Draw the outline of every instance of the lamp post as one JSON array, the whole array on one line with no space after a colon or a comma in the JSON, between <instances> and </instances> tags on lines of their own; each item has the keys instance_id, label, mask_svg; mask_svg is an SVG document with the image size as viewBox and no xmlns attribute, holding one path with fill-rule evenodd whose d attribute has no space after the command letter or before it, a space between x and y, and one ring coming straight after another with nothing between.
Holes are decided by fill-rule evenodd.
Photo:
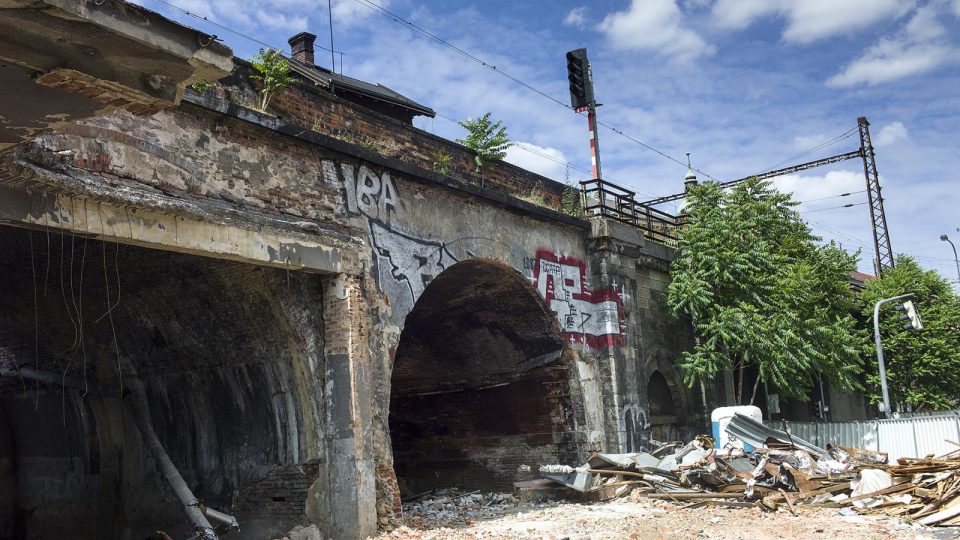
<instances>
[{"instance_id":1,"label":"lamp post","mask_svg":"<svg viewBox=\"0 0 960 540\"><path fill-rule=\"evenodd\" d=\"M946 234L942 234L940 237L941 240L949 243L953 249L954 255L955 263L957 267L958 279L958 285L960 285L960 260L958 260L956 247Z\"/></svg>"},{"instance_id":2,"label":"lamp post","mask_svg":"<svg viewBox=\"0 0 960 540\"><path fill-rule=\"evenodd\" d=\"M892 415L887 382L884 358L879 323L879 315L880 307L884 304L909 298L916 296L911 293L880 300L876 302L873 317L875 342L881 386L885 417L889 419Z\"/></svg>"}]
</instances>

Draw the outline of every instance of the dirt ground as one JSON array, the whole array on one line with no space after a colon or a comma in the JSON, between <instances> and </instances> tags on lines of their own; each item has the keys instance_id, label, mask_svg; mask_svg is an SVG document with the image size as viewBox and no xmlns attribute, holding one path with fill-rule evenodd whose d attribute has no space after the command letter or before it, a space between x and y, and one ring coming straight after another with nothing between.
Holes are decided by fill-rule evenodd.
<instances>
[{"instance_id":1,"label":"dirt ground","mask_svg":"<svg viewBox=\"0 0 960 540\"><path fill-rule=\"evenodd\" d=\"M454 494L404 505L404 519L392 524L393 530L381 533L376 539L531 539L574 540L706 538L719 539L742 539L821 538L882 540L891 539L941 539L960 538L958 528L926 528L892 519L867 516L842 516L834 509L799 508L797 517L785 511L773 513L754 508L733 508L705 507L686 509L675 503L628 496L613 501L594 503L556 502L519 502L509 494Z\"/></svg>"}]
</instances>

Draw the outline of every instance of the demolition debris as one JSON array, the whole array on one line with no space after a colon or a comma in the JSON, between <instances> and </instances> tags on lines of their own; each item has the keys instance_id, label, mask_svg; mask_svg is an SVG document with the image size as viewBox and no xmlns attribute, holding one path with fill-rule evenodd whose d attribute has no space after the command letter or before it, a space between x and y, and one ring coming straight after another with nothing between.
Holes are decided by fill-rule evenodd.
<instances>
[{"instance_id":1,"label":"demolition debris","mask_svg":"<svg viewBox=\"0 0 960 540\"><path fill-rule=\"evenodd\" d=\"M736 507L754 507L768 511L785 510L796 516L799 507L834 508L844 515L876 515L908 519L924 526L960 526L960 443L956 451L940 457L901 458L891 465L885 453L832 445L822 449L782 431L772 429L744 415L736 414L725 430L740 446L716 449L712 437L701 436L685 445L665 444L650 452L623 454L594 454L583 466L543 465L538 469L545 479L574 491L586 500L607 500L630 494L634 497L667 500L687 509L709 506ZM542 484L518 483L520 492L548 488Z\"/></svg>"}]
</instances>

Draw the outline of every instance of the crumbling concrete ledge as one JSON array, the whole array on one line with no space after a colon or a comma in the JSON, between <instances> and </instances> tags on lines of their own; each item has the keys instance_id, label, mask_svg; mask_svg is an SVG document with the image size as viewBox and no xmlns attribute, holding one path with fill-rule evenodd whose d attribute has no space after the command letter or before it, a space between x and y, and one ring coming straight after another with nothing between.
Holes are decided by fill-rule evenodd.
<instances>
[{"instance_id":1,"label":"crumbling concrete ledge","mask_svg":"<svg viewBox=\"0 0 960 540\"><path fill-rule=\"evenodd\" d=\"M109 182L101 176L69 168L58 171L16 158L0 165L0 223L23 227L52 227L97 238L141 246L309 272L359 274L363 269L362 256L364 241L351 234L310 221L265 214L248 208L236 208L222 202L171 197L142 185L128 186L121 180Z\"/></svg>"}]
</instances>

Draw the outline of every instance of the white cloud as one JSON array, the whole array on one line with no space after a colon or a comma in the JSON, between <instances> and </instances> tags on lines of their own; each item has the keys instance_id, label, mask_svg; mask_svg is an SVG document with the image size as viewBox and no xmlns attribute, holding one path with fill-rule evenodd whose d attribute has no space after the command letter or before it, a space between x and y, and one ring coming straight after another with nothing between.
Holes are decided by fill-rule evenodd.
<instances>
[{"instance_id":1,"label":"white cloud","mask_svg":"<svg viewBox=\"0 0 960 540\"><path fill-rule=\"evenodd\" d=\"M794 200L802 202L807 201L814 201L803 205L799 210L803 211L811 209L830 207L846 204L850 202L859 202L864 197L858 197L857 201L846 200L854 197L853 195L836 199L824 199L838 194L864 190L864 181L863 171L842 169L828 172L822 175L788 175L774 179L774 183L778 190L787 193L793 193Z\"/></svg>"},{"instance_id":2,"label":"white cloud","mask_svg":"<svg viewBox=\"0 0 960 540\"><path fill-rule=\"evenodd\" d=\"M841 72L829 78L825 83L831 87L849 87L862 84L875 85L928 72L944 64L955 61L960 57L956 48L945 39L946 31L938 20L937 5L933 4L919 9L903 29L892 37L881 38L879 42L869 48L858 58L849 63Z\"/></svg>"},{"instance_id":3,"label":"white cloud","mask_svg":"<svg viewBox=\"0 0 960 540\"><path fill-rule=\"evenodd\" d=\"M737 30L745 28L757 19L779 13L786 7L785 3L768 0L718 0L712 10L711 14L717 24L723 28Z\"/></svg>"},{"instance_id":4,"label":"white cloud","mask_svg":"<svg viewBox=\"0 0 960 540\"><path fill-rule=\"evenodd\" d=\"M582 29L586 23L585 13L586 11L586 7L582 6L573 9L567 14L563 22L564 26L571 26Z\"/></svg>"},{"instance_id":5,"label":"white cloud","mask_svg":"<svg viewBox=\"0 0 960 540\"><path fill-rule=\"evenodd\" d=\"M338 26L347 27L354 26L378 14L373 9L354 0L333 0L332 7L332 12L335 32ZM384 8L389 8L390 4L390 0L377 0L377 4Z\"/></svg>"},{"instance_id":6,"label":"white cloud","mask_svg":"<svg viewBox=\"0 0 960 540\"><path fill-rule=\"evenodd\" d=\"M712 15L719 27L731 29L743 29L757 20L765 17L776 16L786 19L787 24L782 36L785 42L804 44L839 35L849 35L882 21L902 17L914 6L914 0L718 0L712 10Z\"/></svg>"},{"instance_id":7,"label":"white cloud","mask_svg":"<svg viewBox=\"0 0 960 540\"><path fill-rule=\"evenodd\" d=\"M953 0L952 5L952 9L954 14L958 17L960 17L960 0Z\"/></svg>"},{"instance_id":8,"label":"white cloud","mask_svg":"<svg viewBox=\"0 0 960 540\"><path fill-rule=\"evenodd\" d=\"M508 149L505 161L555 180L563 181L566 170L565 164L568 160L562 151L551 147L542 147L528 142L517 142Z\"/></svg>"},{"instance_id":9,"label":"white cloud","mask_svg":"<svg viewBox=\"0 0 960 540\"><path fill-rule=\"evenodd\" d=\"M817 134L815 135L799 136L795 137L793 144L795 148L802 150L806 150L817 146L829 140L829 137L822 134Z\"/></svg>"},{"instance_id":10,"label":"white cloud","mask_svg":"<svg viewBox=\"0 0 960 540\"><path fill-rule=\"evenodd\" d=\"M600 24L599 29L604 33L615 48L627 50L652 50L682 61L689 61L712 53L716 50L704 41L698 34L682 25L682 13L674 0L632 0L630 7L625 11L608 14Z\"/></svg>"},{"instance_id":11,"label":"white cloud","mask_svg":"<svg viewBox=\"0 0 960 540\"><path fill-rule=\"evenodd\" d=\"M897 121L882 127L873 141L874 145L879 147L893 145L908 138L908 132L906 127L901 122Z\"/></svg>"},{"instance_id":12,"label":"white cloud","mask_svg":"<svg viewBox=\"0 0 960 540\"><path fill-rule=\"evenodd\" d=\"M256 20L259 24L271 29L294 33L307 30L308 23L306 16L285 15L275 10L268 12L258 8L255 13Z\"/></svg>"}]
</instances>

